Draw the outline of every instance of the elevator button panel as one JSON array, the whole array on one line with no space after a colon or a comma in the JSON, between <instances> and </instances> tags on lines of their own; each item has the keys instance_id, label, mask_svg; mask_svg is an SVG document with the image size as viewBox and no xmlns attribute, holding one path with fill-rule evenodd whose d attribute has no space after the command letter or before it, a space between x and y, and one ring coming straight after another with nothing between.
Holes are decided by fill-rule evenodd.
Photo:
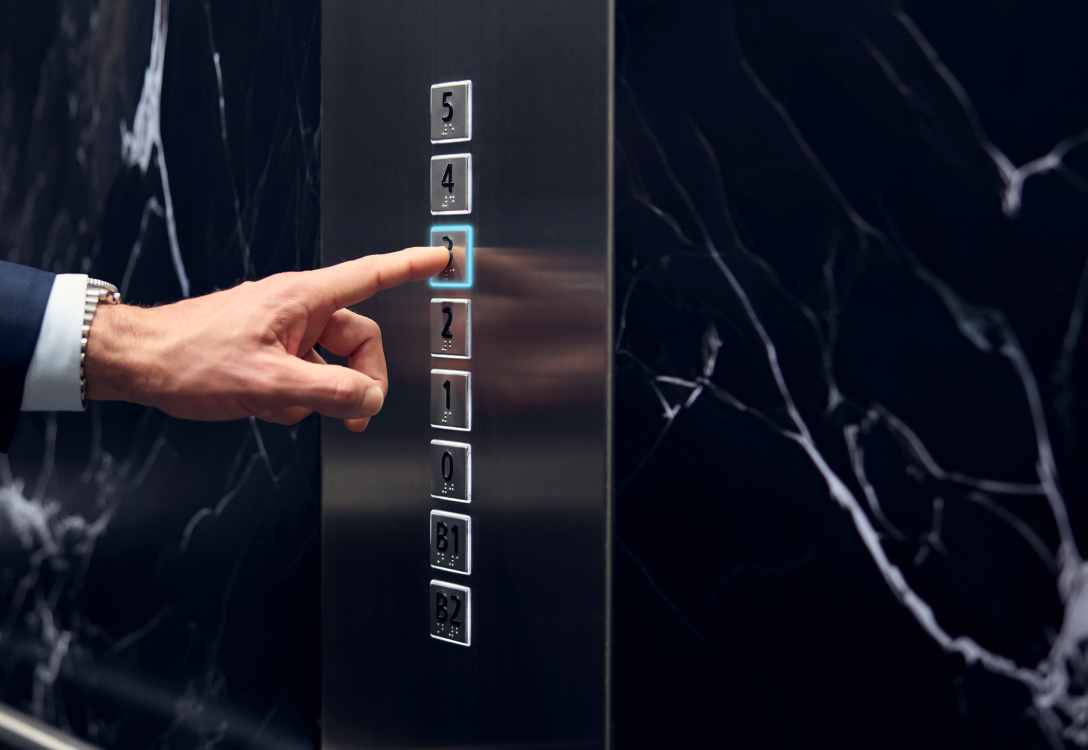
<instances>
[{"instance_id":1,"label":"elevator button panel","mask_svg":"<svg viewBox=\"0 0 1088 750\"><path fill-rule=\"evenodd\" d=\"M430 339L432 356L439 357L467 359L471 357L471 301L464 299L432 299L430 307Z\"/></svg>"},{"instance_id":2,"label":"elevator button panel","mask_svg":"<svg viewBox=\"0 0 1088 750\"><path fill-rule=\"evenodd\" d=\"M471 448L470 444L438 440L432 440L430 451L430 495L435 498L467 503L471 501Z\"/></svg>"},{"instance_id":3,"label":"elevator button panel","mask_svg":"<svg viewBox=\"0 0 1088 750\"><path fill-rule=\"evenodd\" d=\"M466 646L471 646L471 591L468 587L432 580L430 584L430 637Z\"/></svg>"},{"instance_id":4,"label":"elevator button panel","mask_svg":"<svg viewBox=\"0 0 1088 750\"><path fill-rule=\"evenodd\" d=\"M430 411L432 427L456 430L467 431L471 429L471 373L463 371L433 369L431 373L431 404Z\"/></svg>"},{"instance_id":5,"label":"elevator button panel","mask_svg":"<svg viewBox=\"0 0 1088 750\"><path fill-rule=\"evenodd\" d=\"M430 174L430 201L432 214L471 214L472 202L472 161L471 154L437 155L431 159Z\"/></svg>"},{"instance_id":6,"label":"elevator button panel","mask_svg":"<svg viewBox=\"0 0 1088 750\"><path fill-rule=\"evenodd\" d=\"M430 280L430 285L435 288L467 288L472 286L474 271L474 232L471 225L436 225L431 228L428 245L434 247L443 246L450 250L452 257L449 264L440 274Z\"/></svg>"},{"instance_id":7,"label":"elevator button panel","mask_svg":"<svg viewBox=\"0 0 1088 750\"><path fill-rule=\"evenodd\" d=\"M472 113L471 80L436 84L431 87L430 112L430 138L432 143L468 141L472 136Z\"/></svg>"},{"instance_id":8,"label":"elevator button panel","mask_svg":"<svg viewBox=\"0 0 1088 750\"><path fill-rule=\"evenodd\" d=\"M430 527L431 567L467 575L471 573L472 551L471 518L466 515L434 510L430 514Z\"/></svg>"}]
</instances>

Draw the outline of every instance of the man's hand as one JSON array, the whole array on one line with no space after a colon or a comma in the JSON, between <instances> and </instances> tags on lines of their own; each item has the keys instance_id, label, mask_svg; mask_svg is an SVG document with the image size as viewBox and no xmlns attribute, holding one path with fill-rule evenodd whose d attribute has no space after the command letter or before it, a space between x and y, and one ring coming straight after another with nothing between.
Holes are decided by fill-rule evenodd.
<instances>
[{"instance_id":1,"label":"man's hand","mask_svg":"<svg viewBox=\"0 0 1088 750\"><path fill-rule=\"evenodd\" d=\"M87 399L129 401L157 407L176 417L207 421L229 420L252 416L287 425L297 422L314 412L343 419L349 429L360 432L381 408L388 390L387 371L378 324L345 309L402 282L426 279L439 273L449 262L448 249L418 247L384 255L376 255L314 271L281 274L205 296L155 308L100 305L91 326L85 364ZM337 355L348 357L348 367L329 365L313 350L318 342Z\"/></svg>"}]
</instances>

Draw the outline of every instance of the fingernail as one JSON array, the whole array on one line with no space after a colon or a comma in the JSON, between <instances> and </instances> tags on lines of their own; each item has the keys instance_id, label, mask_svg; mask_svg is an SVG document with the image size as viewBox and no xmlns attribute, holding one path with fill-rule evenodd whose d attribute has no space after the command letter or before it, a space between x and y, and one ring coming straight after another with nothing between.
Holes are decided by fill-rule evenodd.
<instances>
[{"instance_id":1,"label":"fingernail","mask_svg":"<svg viewBox=\"0 0 1088 750\"><path fill-rule=\"evenodd\" d=\"M379 387L375 386L370 386L364 394L364 410L371 416L378 413L384 404L384 395Z\"/></svg>"}]
</instances>

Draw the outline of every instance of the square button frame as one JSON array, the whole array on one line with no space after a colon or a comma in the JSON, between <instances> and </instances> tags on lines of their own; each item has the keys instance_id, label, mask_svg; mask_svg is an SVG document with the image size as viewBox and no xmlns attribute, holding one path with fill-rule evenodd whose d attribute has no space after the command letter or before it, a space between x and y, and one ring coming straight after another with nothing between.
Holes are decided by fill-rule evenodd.
<instances>
[{"instance_id":1,"label":"square button frame","mask_svg":"<svg viewBox=\"0 0 1088 750\"><path fill-rule=\"evenodd\" d=\"M432 578L429 585L430 603L428 610L431 621L431 628L435 628L436 616L434 609L436 588L456 591L462 595L464 602L462 620L464 624L464 641L442 636L432 631L429 635L434 639L467 647L471 646L472 628L472 604L471 589L466 586L450 583Z\"/></svg>"},{"instance_id":2,"label":"square button frame","mask_svg":"<svg viewBox=\"0 0 1088 750\"><path fill-rule=\"evenodd\" d=\"M437 154L430 159L430 213L435 216L458 215L472 214L473 182L473 158L471 153ZM454 188L459 184L464 188L453 195L461 197L463 208L444 209L440 207L436 209L436 203L442 194L441 181L444 175L443 164L451 165L458 162L463 164L463 174L457 176L454 172Z\"/></svg>"},{"instance_id":3,"label":"square button frame","mask_svg":"<svg viewBox=\"0 0 1088 750\"><path fill-rule=\"evenodd\" d=\"M442 369L436 368L430 370L430 384L429 388L431 400L431 428L463 432L469 432L472 428L472 371ZM433 399L439 394L434 390L435 376L440 380L442 376L447 376L447 380L451 381L451 388L453 379L464 379L464 426L434 423L434 404ZM451 389L450 393L452 399L453 391Z\"/></svg>"},{"instance_id":4,"label":"square button frame","mask_svg":"<svg viewBox=\"0 0 1088 750\"><path fill-rule=\"evenodd\" d=\"M431 137L430 142L434 144L455 143L471 141L472 135L472 80L462 80L435 84L430 87L430 99ZM445 88L464 87L464 103L459 106L464 108L465 113L463 125L465 135L452 138L434 138L435 118L441 114L441 94L435 94Z\"/></svg>"},{"instance_id":5,"label":"square button frame","mask_svg":"<svg viewBox=\"0 0 1088 750\"><path fill-rule=\"evenodd\" d=\"M472 500L472 444L435 439L430 442L431 458L431 474L432 491L429 495L433 498L453 502L469 504ZM464 497L453 497L449 495L435 494L433 490L436 479L433 473L435 469L433 462L436 449L443 450L451 448L459 452L463 450L465 458L463 471L465 475L464 484ZM438 469L441 471L441 464Z\"/></svg>"},{"instance_id":6,"label":"square button frame","mask_svg":"<svg viewBox=\"0 0 1088 750\"><path fill-rule=\"evenodd\" d=\"M465 281L441 281L436 277L432 277L429 282L431 288L445 289L464 289L472 287L474 280L474 227L469 224L436 224L431 227L429 233L428 246L439 247L446 243L441 242L441 235L451 232L464 232L466 237L465 244Z\"/></svg>"},{"instance_id":7,"label":"square button frame","mask_svg":"<svg viewBox=\"0 0 1088 750\"><path fill-rule=\"evenodd\" d=\"M472 575L472 519L469 515L436 509L430 512L430 542L432 559L431 568L460 575ZM458 541L464 548L463 556L465 569L461 570L445 565L435 564L433 556L436 552L434 539L436 518L441 519L454 519L462 524L463 530L463 541Z\"/></svg>"}]
</instances>

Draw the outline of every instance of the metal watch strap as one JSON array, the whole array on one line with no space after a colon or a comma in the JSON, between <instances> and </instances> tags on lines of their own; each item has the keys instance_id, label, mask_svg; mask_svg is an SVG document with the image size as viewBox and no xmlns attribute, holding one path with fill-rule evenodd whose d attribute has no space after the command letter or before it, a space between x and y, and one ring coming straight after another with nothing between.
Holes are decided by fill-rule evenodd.
<instances>
[{"instance_id":1,"label":"metal watch strap","mask_svg":"<svg viewBox=\"0 0 1088 750\"><path fill-rule=\"evenodd\" d=\"M88 279L87 284L81 332L80 367L80 380L81 400L84 408L86 408L86 388L85 365L90 328L99 304L120 304L122 298L117 288L110 283L94 279Z\"/></svg>"}]
</instances>

